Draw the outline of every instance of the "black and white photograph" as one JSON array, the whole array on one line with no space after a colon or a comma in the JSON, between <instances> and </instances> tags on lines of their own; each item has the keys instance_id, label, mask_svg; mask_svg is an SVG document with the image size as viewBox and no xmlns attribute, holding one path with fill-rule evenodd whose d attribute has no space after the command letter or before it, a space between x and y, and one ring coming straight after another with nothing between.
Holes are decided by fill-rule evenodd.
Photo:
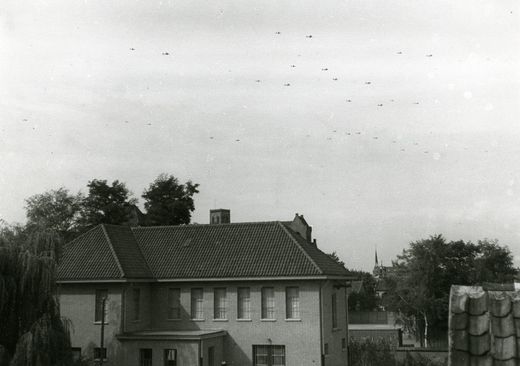
<instances>
[{"instance_id":1,"label":"black and white photograph","mask_svg":"<svg viewBox=\"0 0 520 366\"><path fill-rule=\"evenodd\" d=\"M511 0L1 0L0 5L0 366L520 366L520 1Z\"/></svg>"}]
</instances>

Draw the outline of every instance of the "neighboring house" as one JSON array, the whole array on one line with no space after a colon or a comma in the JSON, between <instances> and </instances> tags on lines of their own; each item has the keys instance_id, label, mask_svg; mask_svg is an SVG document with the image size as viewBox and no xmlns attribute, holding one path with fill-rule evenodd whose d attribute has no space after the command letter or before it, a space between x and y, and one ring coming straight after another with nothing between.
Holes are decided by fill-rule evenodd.
<instances>
[{"instance_id":1,"label":"neighboring house","mask_svg":"<svg viewBox=\"0 0 520 366\"><path fill-rule=\"evenodd\" d=\"M58 271L61 314L72 321L71 340L74 354L97 360L103 358L106 365L143 366L215 366L223 363L238 366L253 365L260 366L347 365L347 328L346 281L350 279L346 270L317 248L311 239L311 228L299 214L290 222L229 223L229 210L212 210L210 220L220 224L147 227L100 225L72 241L66 246ZM100 349L101 320L104 310L106 315L104 329L104 349ZM108 299L103 311L102 298Z\"/></svg>"}]
</instances>

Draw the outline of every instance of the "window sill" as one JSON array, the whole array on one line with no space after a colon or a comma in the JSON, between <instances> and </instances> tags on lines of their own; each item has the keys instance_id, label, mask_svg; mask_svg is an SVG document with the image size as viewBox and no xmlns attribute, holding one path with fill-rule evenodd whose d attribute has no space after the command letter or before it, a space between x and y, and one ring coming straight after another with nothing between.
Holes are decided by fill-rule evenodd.
<instances>
[{"instance_id":1,"label":"window sill","mask_svg":"<svg viewBox=\"0 0 520 366\"><path fill-rule=\"evenodd\" d=\"M290 322L301 322L301 319L297 318L286 318L285 321Z\"/></svg>"},{"instance_id":2,"label":"window sill","mask_svg":"<svg viewBox=\"0 0 520 366\"><path fill-rule=\"evenodd\" d=\"M214 322L228 322L228 319L213 319Z\"/></svg>"},{"instance_id":3,"label":"window sill","mask_svg":"<svg viewBox=\"0 0 520 366\"><path fill-rule=\"evenodd\" d=\"M199 322L203 322L206 320L204 319L191 319L191 321Z\"/></svg>"},{"instance_id":4,"label":"window sill","mask_svg":"<svg viewBox=\"0 0 520 366\"><path fill-rule=\"evenodd\" d=\"M94 321L93 324L97 325L101 325L103 323L100 321ZM104 325L108 325L109 323L105 321L104 324Z\"/></svg>"},{"instance_id":5,"label":"window sill","mask_svg":"<svg viewBox=\"0 0 520 366\"><path fill-rule=\"evenodd\" d=\"M175 318L171 319L167 319L167 321L182 321L182 319L178 318Z\"/></svg>"},{"instance_id":6,"label":"window sill","mask_svg":"<svg viewBox=\"0 0 520 366\"><path fill-rule=\"evenodd\" d=\"M241 322L252 322L252 319L236 319L236 321Z\"/></svg>"},{"instance_id":7,"label":"window sill","mask_svg":"<svg viewBox=\"0 0 520 366\"><path fill-rule=\"evenodd\" d=\"M262 322L276 322L276 319L261 319Z\"/></svg>"}]
</instances>

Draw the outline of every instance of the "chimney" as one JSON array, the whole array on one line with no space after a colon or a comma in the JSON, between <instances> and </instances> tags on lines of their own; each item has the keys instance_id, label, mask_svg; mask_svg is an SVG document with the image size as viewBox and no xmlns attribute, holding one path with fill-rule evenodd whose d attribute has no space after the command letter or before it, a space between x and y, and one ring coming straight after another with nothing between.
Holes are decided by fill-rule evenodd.
<instances>
[{"instance_id":1,"label":"chimney","mask_svg":"<svg viewBox=\"0 0 520 366\"><path fill-rule=\"evenodd\" d=\"M210 211L210 224L229 224L230 222L230 210L228 209L213 209L211 210Z\"/></svg>"}]
</instances>

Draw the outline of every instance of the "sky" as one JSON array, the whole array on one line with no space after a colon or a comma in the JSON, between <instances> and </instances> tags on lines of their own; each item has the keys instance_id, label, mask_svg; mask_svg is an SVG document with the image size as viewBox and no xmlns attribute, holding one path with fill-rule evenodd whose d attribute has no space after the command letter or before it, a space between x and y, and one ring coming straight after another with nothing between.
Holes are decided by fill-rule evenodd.
<instances>
[{"instance_id":1,"label":"sky","mask_svg":"<svg viewBox=\"0 0 520 366\"><path fill-rule=\"evenodd\" d=\"M322 251L336 252L349 268L370 270L374 263L374 250L386 265L413 241L441 233L449 240L495 239L511 248L520 266L520 4L515 0L393 0L280 0L243 1L235 0L107 0L3 0L0 23L0 219L10 223L25 221L24 200L32 195L61 187L84 192L89 179L122 180L143 205L142 192L161 173L173 174L182 182L189 180L200 184L192 222L208 223L210 208L230 208L232 222L291 220L297 212L305 216Z\"/></svg>"}]
</instances>

